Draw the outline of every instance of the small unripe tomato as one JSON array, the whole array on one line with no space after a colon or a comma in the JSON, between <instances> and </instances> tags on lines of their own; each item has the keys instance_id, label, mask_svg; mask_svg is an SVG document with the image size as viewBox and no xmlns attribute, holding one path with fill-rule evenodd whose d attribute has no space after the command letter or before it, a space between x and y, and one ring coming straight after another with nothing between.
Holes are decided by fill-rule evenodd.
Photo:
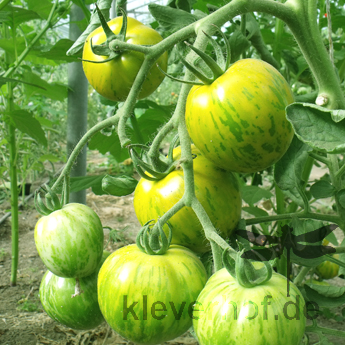
<instances>
[{"instance_id":1,"label":"small unripe tomato","mask_svg":"<svg viewBox=\"0 0 345 345\"><path fill-rule=\"evenodd\" d=\"M102 63L95 63L83 61L83 67L85 75L89 82L99 94L108 99L114 101L124 101L127 97L131 88L144 60L144 54L136 51L122 51L117 57L110 61ZM154 45L163 40L160 34L153 29L145 25L133 18L127 17L127 21L126 42L131 44L140 45ZM168 56L165 51L158 59L148 73L140 91L138 98L142 99L154 92L164 79L164 75L155 64L158 64L162 70L166 71ZM100 61L106 60L108 56L95 55L91 48L91 41L93 46L103 44L106 40L106 36L102 27L99 27L88 36L84 45L83 54L83 60ZM117 17L108 22L108 25L114 34L119 34L123 21L123 17Z\"/></svg>"}]
</instances>

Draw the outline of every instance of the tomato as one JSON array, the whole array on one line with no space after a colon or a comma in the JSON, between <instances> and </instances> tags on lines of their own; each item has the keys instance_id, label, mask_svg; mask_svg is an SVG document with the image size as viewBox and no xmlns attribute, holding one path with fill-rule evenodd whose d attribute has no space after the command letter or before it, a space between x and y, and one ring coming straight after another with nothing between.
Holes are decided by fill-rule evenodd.
<instances>
[{"instance_id":1,"label":"tomato","mask_svg":"<svg viewBox=\"0 0 345 345\"><path fill-rule=\"evenodd\" d=\"M251 288L242 287L224 268L215 273L209 280L197 299L193 314L193 325L200 345L231 345L235 344L276 345L295 345L299 344L304 334L306 318L305 303L302 295L294 284L290 283L290 297L287 297L287 283L286 278L279 274L274 272L272 277L269 281Z\"/></svg>"},{"instance_id":2,"label":"tomato","mask_svg":"<svg viewBox=\"0 0 345 345\"><path fill-rule=\"evenodd\" d=\"M316 267L316 271L319 276L323 279L331 279L337 276L338 276L339 270L339 265L338 265L335 263L328 261L324 261ZM339 256L338 254L334 254L333 256L334 258L339 260Z\"/></svg>"},{"instance_id":3,"label":"tomato","mask_svg":"<svg viewBox=\"0 0 345 345\"><path fill-rule=\"evenodd\" d=\"M48 270L43 277L40 286L39 294L42 305L47 314L56 321L68 327L75 329L93 329L105 321L99 308L97 290L97 282L98 272L102 264L110 254L109 252L104 252L102 259L97 271L90 276L80 279L80 285L83 292L79 295L72 298L75 290L76 278L66 278L58 277Z\"/></svg>"},{"instance_id":4,"label":"tomato","mask_svg":"<svg viewBox=\"0 0 345 345\"><path fill-rule=\"evenodd\" d=\"M88 80L97 92L108 99L115 101L124 101L127 97L144 59L143 53L132 51L125 51L113 60L103 63L94 63L83 61L83 66L84 72ZM153 45L162 41L162 37L153 29L144 25L135 19L128 17L127 21L126 42L131 44L142 45ZM106 36L101 26L88 35L84 45L83 54L83 59L94 61L102 61L108 58L108 56L102 56L94 54L91 49L91 38L92 40L92 45L100 45L106 41ZM164 78L164 77L155 64L150 70L139 94L139 99L147 97L156 90ZM108 22L109 27L115 34L119 34L122 25L123 17L117 17ZM165 53L158 58L157 62L162 70L166 71L167 67L167 53Z\"/></svg>"},{"instance_id":5,"label":"tomato","mask_svg":"<svg viewBox=\"0 0 345 345\"><path fill-rule=\"evenodd\" d=\"M205 157L221 168L235 172L248 173L261 171L275 163L282 157L287 150L292 140L294 133L292 127L286 118L285 110L286 106L293 102L293 95L288 84L280 73L274 68L264 61L252 59L243 59L235 63L221 76L210 85L194 86L188 96L186 106L186 123L191 139Z\"/></svg>"},{"instance_id":6,"label":"tomato","mask_svg":"<svg viewBox=\"0 0 345 345\"><path fill-rule=\"evenodd\" d=\"M177 337L187 331L192 326L192 309L196 299L207 281L207 275L204 267L201 262L192 251L181 246L172 245L164 255L150 255L143 252L135 245L129 245L119 249L107 258L99 273L98 280L98 296L100 308L107 323L118 333L125 338L138 344L159 344Z\"/></svg>"},{"instance_id":7,"label":"tomato","mask_svg":"<svg viewBox=\"0 0 345 345\"><path fill-rule=\"evenodd\" d=\"M232 173L219 169L203 156L197 148L193 145L192 152L197 157L193 160L194 164L194 172L196 196L205 209L215 227L223 237L229 236L236 226L240 218L241 212L241 198L238 184L236 178ZM182 168L177 168L164 178L158 181L150 181L143 178L139 181L134 193L134 207L138 220L142 225L152 219L156 220L164 214L176 203L181 199L184 193L184 176ZM179 244L187 247L198 253L202 253L210 250L210 245L205 237L203 229L199 221L191 207L184 207L169 220L173 234L172 243ZM174 160L180 159L181 155L181 149L179 147L174 150ZM169 231L166 224L164 230Z\"/></svg>"},{"instance_id":8,"label":"tomato","mask_svg":"<svg viewBox=\"0 0 345 345\"><path fill-rule=\"evenodd\" d=\"M79 279L81 290L84 292L72 298L75 291L76 278L66 278L58 277L48 270L42 279L40 287L40 298L43 308L52 319L68 327L75 329L93 329L105 321L99 308L97 290L97 282L98 272L101 266L110 253L105 251L96 271L91 275L87 277Z\"/></svg>"},{"instance_id":9,"label":"tomato","mask_svg":"<svg viewBox=\"0 0 345 345\"><path fill-rule=\"evenodd\" d=\"M92 209L85 205L74 203L64 205L61 209L39 219L35 227L35 242L38 253L46 267L53 273L58 276L68 278L80 278L88 276L95 272L102 256L103 250L103 243L104 237L102 224L98 216Z\"/></svg>"}]
</instances>

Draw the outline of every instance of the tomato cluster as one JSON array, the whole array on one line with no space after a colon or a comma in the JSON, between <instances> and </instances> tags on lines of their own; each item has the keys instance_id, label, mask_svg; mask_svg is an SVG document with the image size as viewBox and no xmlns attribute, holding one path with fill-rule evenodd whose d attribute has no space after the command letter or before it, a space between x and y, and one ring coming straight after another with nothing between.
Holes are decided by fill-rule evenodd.
<instances>
[{"instance_id":1,"label":"tomato cluster","mask_svg":"<svg viewBox=\"0 0 345 345\"><path fill-rule=\"evenodd\" d=\"M43 307L52 318L63 324L76 329L93 328L104 320L117 332L128 340L141 344L158 344L179 337L193 325L201 345L227 345L241 343L261 345L294 345L300 342L305 330L305 303L296 286L290 284L290 296L285 297L286 278L275 273L262 283L246 286L225 268L214 273L209 279L203 264L198 256L210 250L202 225L191 207L184 207L171 217L161 230L159 241L146 237L135 245L127 245L111 254L103 252L103 229L98 217L87 205L67 204L61 209L41 218L35 227L35 239L38 252L48 269L41 283L40 294ZM276 163L286 152L294 135L293 130L285 115L285 109L294 99L286 81L272 66L260 60L244 59L235 63L210 85L194 86L188 95L185 115L187 128L193 142L192 149L195 194L221 237L228 240L241 218L241 194L235 173L248 173L261 171ZM113 101L125 101L144 60L144 55L137 51L126 50L118 53L110 60L105 56L96 53L94 46L105 47L108 38L101 27L90 34L84 45L83 64L85 75L98 93ZM176 168L160 180L140 179L134 194L134 207L138 220L148 233L152 230L148 224L153 221L157 223L184 195L184 172L179 163ZM158 33L132 18L127 18L125 42L139 45L154 45L162 40ZM156 64L149 72L137 98L144 98L151 94L164 79ZM118 36L123 30L123 17L118 17L108 23L110 30ZM165 53L156 61L164 71L167 66L167 54ZM178 163L181 158L181 147L173 150L173 163ZM72 297L76 284L83 292ZM258 305L264 306L263 315L258 315Z\"/></svg>"},{"instance_id":2,"label":"tomato cluster","mask_svg":"<svg viewBox=\"0 0 345 345\"><path fill-rule=\"evenodd\" d=\"M102 224L97 214L85 204L70 203L55 211L39 219L35 227L35 242L37 251L48 270L41 281L40 290L40 299L43 307L49 316L55 320L69 327L77 329L91 329L101 324L104 320L98 305L97 294L97 280L98 272L103 262L109 253L103 251L103 244L104 236ZM78 293L74 296L76 285L80 288L82 293Z\"/></svg>"}]
</instances>

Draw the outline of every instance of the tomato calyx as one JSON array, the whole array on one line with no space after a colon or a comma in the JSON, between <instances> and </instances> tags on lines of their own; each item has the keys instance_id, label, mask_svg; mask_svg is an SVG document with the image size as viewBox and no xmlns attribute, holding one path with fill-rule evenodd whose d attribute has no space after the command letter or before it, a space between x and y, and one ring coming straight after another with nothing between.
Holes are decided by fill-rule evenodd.
<instances>
[{"instance_id":1,"label":"tomato calyx","mask_svg":"<svg viewBox=\"0 0 345 345\"><path fill-rule=\"evenodd\" d=\"M164 75L175 81L187 84L196 85L210 85L218 78L226 72L230 65L231 57L231 50L229 41L225 35L219 27L215 25L213 25L221 35L225 42L226 52L224 57L222 49L218 42L214 39L207 33L203 31L206 37L208 38L214 49L216 54L216 61L211 57L204 52L185 41L184 44L188 46L192 50L193 50L204 63L212 73L212 77L207 77L208 71L199 62L197 67L195 63L193 65L186 61L180 54L180 59L183 64L188 70L192 72L194 76L198 78L201 82L193 81L188 81L176 78L168 74L162 70L157 66L161 71Z\"/></svg>"},{"instance_id":2,"label":"tomato calyx","mask_svg":"<svg viewBox=\"0 0 345 345\"><path fill-rule=\"evenodd\" d=\"M166 253L171 243L172 239L172 231L171 227L169 223L167 223L169 231L168 237L165 233L161 224L160 220L158 220L155 226L151 228L150 225L153 221L152 219L145 224L139 232L136 238L136 244L139 249L147 254L152 255L162 255Z\"/></svg>"},{"instance_id":3,"label":"tomato calyx","mask_svg":"<svg viewBox=\"0 0 345 345\"><path fill-rule=\"evenodd\" d=\"M106 36L106 40L104 43L97 45L92 45L92 37L90 40L90 45L92 53L96 55L103 56L108 56L108 58L100 61L96 61L81 59L84 61L94 63L103 63L108 62L114 59L120 55L124 50L128 49L128 46L135 46L126 43L127 19L127 15L125 11L121 8L120 9L123 15L123 20L122 25L120 31L117 35L111 30L107 23L107 22L96 3L96 9L103 29Z\"/></svg>"},{"instance_id":4,"label":"tomato calyx","mask_svg":"<svg viewBox=\"0 0 345 345\"><path fill-rule=\"evenodd\" d=\"M35 191L34 202L37 211L41 214L46 216L47 215L62 208L62 205L56 193L52 191L52 190L48 185L44 185L39 189ZM41 189L45 194L45 199L46 205L43 201L40 195L40 194Z\"/></svg>"},{"instance_id":5,"label":"tomato calyx","mask_svg":"<svg viewBox=\"0 0 345 345\"><path fill-rule=\"evenodd\" d=\"M143 160L140 156L135 149L135 147L140 147L144 151L148 151L150 148L144 145L140 145L135 144L129 145L129 151L133 164L139 175L145 179L152 181L156 181L160 180L164 178L171 172L176 169L180 162L175 162L173 158L173 150L180 139L177 134L173 139L170 145L169 150L167 157L158 154L153 165L148 162Z\"/></svg>"},{"instance_id":6,"label":"tomato calyx","mask_svg":"<svg viewBox=\"0 0 345 345\"><path fill-rule=\"evenodd\" d=\"M237 253L235 260L228 254L229 248L223 252L223 262L225 267L232 277L236 279L241 286L248 288L252 288L258 285L264 284L271 279L273 271L272 267L269 262L265 261L261 262L265 265L257 269L250 260L242 257L243 252L244 253L245 249L243 249ZM261 254L257 254L258 256Z\"/></svg>"}]
</instances>

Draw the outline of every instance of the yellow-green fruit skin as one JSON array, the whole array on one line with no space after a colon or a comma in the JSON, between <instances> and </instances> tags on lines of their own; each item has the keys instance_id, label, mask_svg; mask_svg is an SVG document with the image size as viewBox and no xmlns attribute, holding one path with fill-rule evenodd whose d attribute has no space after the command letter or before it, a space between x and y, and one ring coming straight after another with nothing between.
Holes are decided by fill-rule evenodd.
<instances>
[{"instance_id":1,"label":"yellow-green fruit skin","mask_svg":"<svg viewBox=\"0 0 345 345\"><path fill-rule=\"evenodd\" d=\"M125 101L130 91L136 77L141 67L145 57L143 53L135 51L123 51L113 60L102 63L94 63L83 60L83 67L85 75L90 83L99 94L108 99L114 101ZM158 32L133 18L127 16L126 42L130 44L139 45L154 45L163 40ZM167 71L168 54L165 52L159 57L146 76L143 84L138 96L139 99L145 98L155 91L164 79L164 75L155 64L158 64L162 70ZM91 43L93 46L103 44L106 40L106 36L102 27L99 27L88 36L85 42L83 52L83 59L98 62L106 60L109 56L96 55L92 50ZM122 26L123 17L117 17L108 22L108 25L114 34L119 34Z\"/></svg>"},{"instance_id":2,"label":"yellow-green fruit skin","mask_svg":"<svg viewBox=\"0 0 345 345\"><path fill-rule=\"evenodd\" d=\"M339 269L339 265L335 263L328 261L324 261L316 267L316 271L321 278L324 279L331 279L336 277L337 275L338 277ZM339 260L339 256L338 254L334 254L334 258Z\"/></svg>"},{"instance_id":3,"label":"yellow-green fruit skin","mask_svg":"<svg viewBox=\"0 0 345 345\"><path fill-rule=\"evenodd\" d=\"M192 152L195 157L193 161L194 171L195 192L198 199L204 208L213 224L221 236L225 238L229 236L235 228L241 216L241 207L242 201L239 186L236 177L230 172L218 168L202 155L198 149L193 145ZM151 181L141 178L134 192L134 206L135 212L139 221L142 225L151 220L156 221L168 211L183 197L184 191L184 173L181 167L169 173L165 178L158 181ZM191 207L184 207L169 219L169 223L172 229L172 243L185 246L197 253L203 253L211 249L209 242L206 238L200 222ZM174 150L174 160L180 159L181 153L180 146ZM168 233L168 226L164 224L164 230Z\"/></svg>"},{"instance_id":4,"label":"yellow-green fruit skin","mask_svg":"<svg viewBox=\"0 0 345 345\"><path fill-rule=\"evenodd\" d=\"M306 317L305 301L297 287L290 281L289 298L287 294L287 284L286 277L274 272L271 279L263 284L248 288L241 286L236 279L231 276L225 268L215 273L208 281L198 297L193 312L193 326L200 345L299 345L305 331Z\"/></svg>"},{"instance_id":5,"label":"yellow-green fruit skin","mask_svg":"<svg viewBox=\"0 0 345 345\"><path fill-rule=\"evenodd\" d=\"M253 59L243 59L235 63L222 75L209 85L194 86L189 93L186 105L186 122L189 133L193 142L203 155L219 167L233 172L250 173L261 171L276 163L286 152L292 140L294 133L291 125L286 118L285 108L293 102L293 95L288 84L282 75L273 67L264 61Z\"/></svg>"}]
</instances>

